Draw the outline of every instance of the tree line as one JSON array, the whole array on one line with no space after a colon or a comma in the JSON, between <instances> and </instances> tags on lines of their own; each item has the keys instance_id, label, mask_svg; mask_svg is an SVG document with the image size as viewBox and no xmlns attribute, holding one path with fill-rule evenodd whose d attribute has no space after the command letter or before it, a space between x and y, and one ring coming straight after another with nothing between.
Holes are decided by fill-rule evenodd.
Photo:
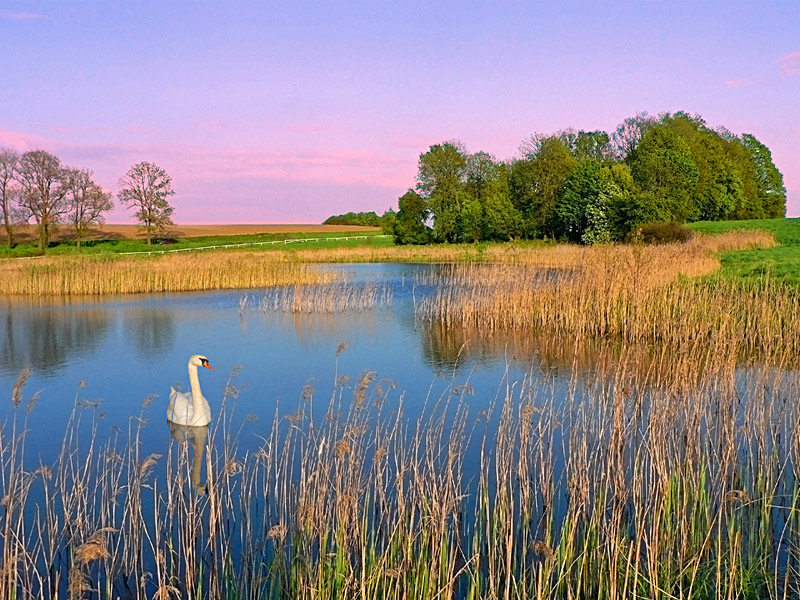
<instances>
[{"instance_id":1,"label":"tree line","mask_svg":"<svg viewBox=\"0 0 800 600\"><path fill-rule=\"evenodd\" d=\"M520 158L504 162L485 152L470 153L456 140L435 145L420 156L416 186L398 199L398 212L381 217L385 224L392 216L389 228L398 244L549 238L589 244L621 241L648 223L683 223L700 220L720 220L786 217L786 193L781 172L774 166L769 149L751 134L737 136L724 128L711 129L700 116L681 112L654 116L642 112L623 121L613 133L567 129L550 135L534 133L520 145Z\"/></svg>"},{"instance_id":2,"label":"tree line","mask_svg":"<svg viewBox=\"0 0 800 600\"><path fill-rule=\"evenodd\" d=\"M21 154L9 149L0 149L0 213L9 249L15 245L14 232L15 225L35 222L37 231L39 252L44 252L49 246L52 233L60 225L67 225L73 228L78 248L87 234L89 226L104 223L106 213L114 208L112 193L104 190L95 180L91 170L65 166L57 156L44 150L33 150ZM135 217L142 227L149 246L154 237L174 224L171 219L174 209L167 200L174 192L169 175L157 165L147 162L141 162L132 166L119 181L120 188L116 196L122 204L136 210Z\"/></svg>"}]
</instances>

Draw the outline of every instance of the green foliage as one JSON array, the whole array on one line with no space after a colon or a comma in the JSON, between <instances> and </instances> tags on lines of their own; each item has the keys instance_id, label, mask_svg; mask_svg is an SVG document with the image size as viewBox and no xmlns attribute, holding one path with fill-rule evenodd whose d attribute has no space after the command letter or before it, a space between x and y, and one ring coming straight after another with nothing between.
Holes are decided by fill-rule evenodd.
<instances>
[{"instance_id":1,"label":"green foliage","mask_svg":"<svg viewBox=\"0 0 800 600\"><path fill-rule=\"evenodd\" d=\"M785 217L786 211L786 190L783 183L783 177L781 173L773 163L770 150L750 134L743 134L742 139L742 144L748 153L754 166L756 195L755 202L760 202L764 218L778 218Z\"/></svg>"},{"instance_id":2,"label":"green foliage","mask_svg":"<svg viewBox=\"0 0 800 600\"><path fill-rule=\"evenodd\" d=\"M528 238L557 238L583 243L606 243L622 240L632 230L645 223L684 222L707 220L777 217L785 216L786 194L781 173L773 163L769 149L747 133L740 138L723 128L711 130L700 116L679 112L651 116L644 112L624 120L610 136L607 132L565 129L550 135L535 132L519 146L522 158L507 164L482 151L470 155L460 143L448 142L433 146L420 156L416 190L427 203L428 241L455 243ZM401 238L410 234L401 223ZM409 239L419 239L412 230Z\"/></svg>"},{"instance_id":3,"label":"green foliage","mask_svg":"<svg viewBox=\"0 0 800 600\"><path fill-rule=\"evenodd\" d=\"M343 214L330 216L322 223L325 225L344 225L361 226L376 227L380 226L380 219L374 211L368 212L350 212Z\"/></svg>"},{"instance_id":4,"label":"green foliage","mask_svg":"<svg viewBox=\"0 0 800 600\"><path fill-rule=\"evenodd\" d=\"M523 217L526 235L530 237L553 237L557 230L554 211L563 191L566 178L576 166L576 161L565 144L559 138L548 138L543 141L536 155L532 158L516 162L512 168L510 183L511 201Z\"/></svg>"},{"instance_id":5,"label":"green foliage","mask_svg":"<svg viewBox=\"0 0 800 600\"><path fill-rule=\"evenodd\" d=\"M651 194L659 220L684 222L693 218L696 212L692 200L699 174L688 143L673 129L665 125L661 124L650 128L642 139L634 153L628 155L628 160L634 180L642 190Z\"/></svg>"},{"instance_id":6,"label":"green foliage","mask_svg":"<svg viewBox=\"0 0 800 600\"><path fill-rule=\"evenodd\" d=\"M433 236L436 241L455 242L463 241L462 205L463 189L467 166L467 160L463 149L454 142L447 142L443 144L431 146L428 152L420 156L417 189L420 195L427 200L430 214L434 221Z\"/></svg>"},{"instance_id":7,"label":"green foliage","mask_svg":"<svg viewBox=\"0 0 800 600\"><path fill-rule=\"evenodd\" d=\"M430 214L430 210L424 198L412 190L408 190L398 201L399 208L394 221L395 244L425 244L431 242L431 231L427 224Z\"/></svg>"}]
</instances>

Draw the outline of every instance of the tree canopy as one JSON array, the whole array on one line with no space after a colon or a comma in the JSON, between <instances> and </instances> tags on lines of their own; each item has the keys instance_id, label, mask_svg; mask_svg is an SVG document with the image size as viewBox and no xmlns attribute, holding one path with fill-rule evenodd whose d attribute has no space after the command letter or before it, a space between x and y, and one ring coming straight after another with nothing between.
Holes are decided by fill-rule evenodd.
<instances>
[{"instance_id":1,"label":"tree canopy","mask_svg":"<svg viewBox=\"0 0 800 600\"><path fill-rule=\"evenodd\" d=\"M396 243L463 242L525 238L555 238L590 244L619 241L646 223L753 218L780 218L786 215L786 194L782 174L774 164L769 149L751 134L735 135L723 127L711 129L700 116L681 112L653 116L643 112L624 120L613 132L566 129L551 134L533 133L520 144L520 157L504 162L485 152L471 153L457 140L436 144L420 155L416 186L401 197L393 227Z\"/></svg>"}]
</instances>

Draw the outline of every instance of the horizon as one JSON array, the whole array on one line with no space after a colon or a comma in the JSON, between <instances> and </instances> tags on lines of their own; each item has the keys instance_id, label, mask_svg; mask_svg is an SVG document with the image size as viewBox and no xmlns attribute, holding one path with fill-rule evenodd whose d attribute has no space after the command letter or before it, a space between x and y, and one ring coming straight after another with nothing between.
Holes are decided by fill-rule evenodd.
<instances>
[{"instance_id":1,"label":"horizon","mask_svg":"<svg viewBox=\"0 0 800 600\"><path fill-rule=\"evenodd\" d=\"M471 152L485 151L504 161L516 157L519 145L534 132L551 133L567 128L612 132L622 120L643 111L653 114L682 111L702 116L710 128L725 127L736 134L751 133L769 148L787 189L787 217L800 215L800 3L787 0L768 3L612 2L603 6L584 0L559 7L516 2L493 4L436 3L264 4L253 2L100 3L10 0L0 10L0 49L7 58L0 67L6 89L0 101L0 145L22 152L41 148L58 156L66 165L93 170L97 182L115 195L115 209L106 216L109 224L134 224L132 212L117 203L118 181L135 162L150 161L165 169L173 179L176 224L312 224L342 213L397 210L397 198L415 185L418 159L431 145L457 139Z\"/></svg>"}]
</instances>

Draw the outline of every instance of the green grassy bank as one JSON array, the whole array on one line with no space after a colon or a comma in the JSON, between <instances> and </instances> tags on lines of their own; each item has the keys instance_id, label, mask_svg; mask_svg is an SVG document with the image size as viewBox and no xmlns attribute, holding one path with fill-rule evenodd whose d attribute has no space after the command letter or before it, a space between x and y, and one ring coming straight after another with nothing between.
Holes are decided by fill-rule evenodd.
<instances>
[{"instance_id":1,"label":"green grassy bank","mask_svg":"<svg viewBox=\"0 0 800 600\"><path fill-rule=\"evenodd\" d=\"M767 275L774 279L790 285L800 285L800 217L790 219L773 219L734 221L700 222L689 224L691 228L700 233L715 234L739 230L763 230L773 235L779 245L768 248L757 248L744 251L727 252L720 255L722 267L721 275L737 279L759 279Z\"/></svg>"}]
</instances>

